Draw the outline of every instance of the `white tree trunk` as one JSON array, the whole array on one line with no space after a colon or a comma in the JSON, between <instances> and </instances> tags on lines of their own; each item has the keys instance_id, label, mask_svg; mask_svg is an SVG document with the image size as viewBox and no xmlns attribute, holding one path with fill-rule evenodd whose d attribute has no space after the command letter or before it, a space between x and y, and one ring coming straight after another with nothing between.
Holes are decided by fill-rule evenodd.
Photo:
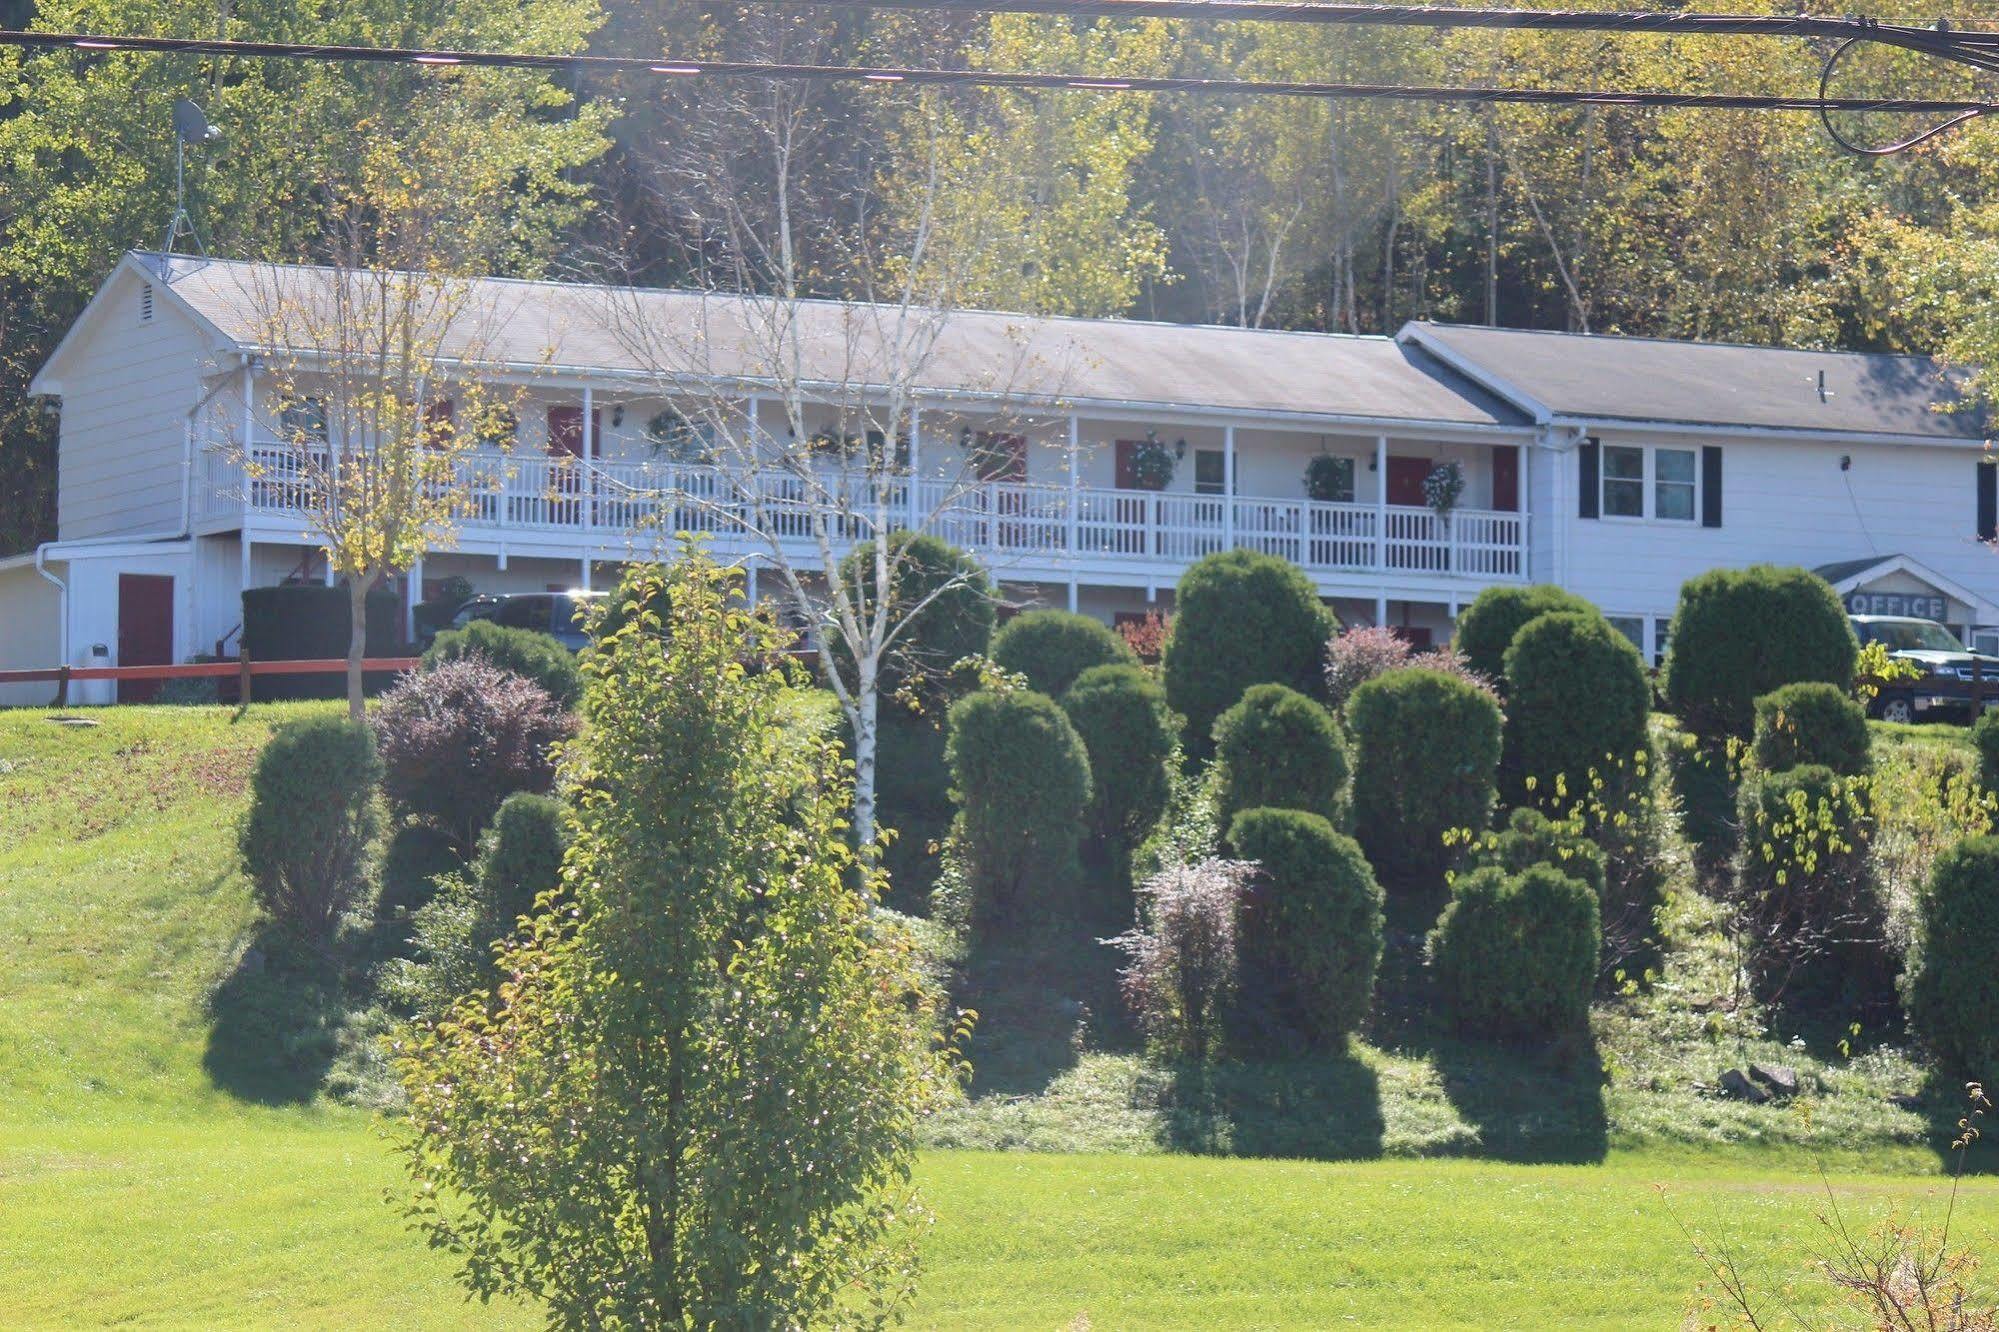
<instances>
[{"instance_id":1,"label":"white tree trunk","mask_svg":"<svg viewBox=\"0 0 1999 1332\"><path fill-rule=\"evenodd\" d=\"M346 677L350 721L358 723L365 719L362 663L365 657L367 580L357 576L349 576L350 606L350 636L347 654Z\"/></svg>"},{"instance_id":2,"label":"white tree trunk","mask_svg":"<svg viewBox=\"0 0 1999 1332\"><path fill-rule=\"evenodd\" d=\"M876 852L876 776L879 717L879 692L871 671L863 671L864 683L855 696L855 715L852 720L854 770L854 831L856 844L864 861L873 862Z\"/></svg>"}]
</instances>

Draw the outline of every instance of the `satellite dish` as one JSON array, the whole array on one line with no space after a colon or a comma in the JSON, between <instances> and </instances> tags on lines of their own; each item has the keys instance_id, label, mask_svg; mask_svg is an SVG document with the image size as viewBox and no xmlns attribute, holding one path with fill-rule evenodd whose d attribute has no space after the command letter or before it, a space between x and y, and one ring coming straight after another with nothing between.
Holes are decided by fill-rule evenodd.
<instances>
[{"instance_id":1,"label":"satellite dish","mask_svg":"<svg viewBox=\"0 0 1999 1332\"><path fill-rule=\"evenodd\" d=\"M222 137L222 132L210 125L202 109L187 97L178 97L173 105L173 122L177 136L182 144L198 144L215 141Z\"/></svg>"}]
</instances>

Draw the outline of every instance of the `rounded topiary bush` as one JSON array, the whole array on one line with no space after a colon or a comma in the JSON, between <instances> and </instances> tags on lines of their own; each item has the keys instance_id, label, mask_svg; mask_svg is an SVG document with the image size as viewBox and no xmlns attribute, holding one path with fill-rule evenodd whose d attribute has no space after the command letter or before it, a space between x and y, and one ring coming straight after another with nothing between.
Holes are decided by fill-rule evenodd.
<instances>
[{"instance_id":1,"label":"rounded topiary bush","mask_svg":"<svg viewBox=\"0 0 1999 1332\"><path fill-rule=\"evenodd\" d=\"M1536 809L1522 807L1512 810L1503 829L1476 837L1467 847L1465 859L1468 869L1495 867L1508 874L1517 874L1537 865L1547 865L1586 883L1602 902L1606 891L1607 873L1605 854L1596 843L1570 823L1558 824Z\"/></svg>"},{"instance_id":2,"label":"rounded topiary bush","mask_svg":"<svg viewBox=\"0 0 1999 1332\"><path fill-rule=\"evenodd\" d=\"M1038 931L1050 918L1072 913L1078 879L1077 852L1082 820L1093 790L1085 745L1059 706L1042 694L1021 691L1008 693L979 692L962 699L950 710L946 755L958 811L952 824L952 848L963 870L969 895L968 914L974 935L988 939Z\"/></svg>"},{"instance_id":3,"label":"rounded topiary bush","mask_svg":"<svg viewBox=\"0 0 1999 1332\"><path fill-rule=\"evenodd\" d=\"M477 655L441 664L435 670L408 675L383 696L371 719L384 770L382 790L399 813L431 822L467 854L504 799L515 791L548 792L555 776L554 746L574 733L575 721L533 680L499 669Z\"/></svg>"},{"instance_id":4,"label":"rounded topiary bush","mask_svg":"<svg viewBox=\"0 0 1999 1332\"><path fill-rule=\"evenodd\" d=\"M1137 658L1123 639L1110 628L1091 616L1055 610L1037 610L1024 613L1004 624L992 640L991 657L1005 670L1022 675L1033 690L1058 698L1086 671L1096 666L1137 665Z\"/></svg>"},{"instance_id":5,"label":"rounded topiary bush","mask_svg":"<svg viewBox=\"0 0 1999 1332\"><path fill-rule=\"evenodd\" d=\"M1473 671L1498 684L1504 681L1504 656L1522 627L1545 613L1596 613L1590 602L1563 588L1548 584L1494 586L1484 590L1459 614L1452 641Z\"/></svg>"},{"instance_id":6,"label":"rounded topiary bush","mask_svg":"<svg viewBox=\"0 0 1999 1332\"><path fill-rule=\"evenodd\" d=\"M983 566L972 556L933 535L895 531L888 538L890 622L902 624L878 682L882 692L894 693L912 682L936 695L955 663L964 657L987 654L992 640L995 616L993 587ZM876 545L871 541L856 546L840 563L840 573L847 586L856 589L862 608L876 605ZM851 656L835 636L834 653L848 679L853 679Z\"/></svg>"},{"instance_id":7,"label":"rounded topiary bush","mask_svg":"<svg viewBox=\"0 0 1999 1332\"><path fill-rule=\"evenodd\" d=\"M1173 752L1175 725L1160 684L1136 665L1099 665L1082 672L1059 701L1088 753L1093 790L1088 819L1091 836L1120 862L1146 837L1165 810L1170 788L1168 765Z\"/></svg>"},{"instance_id":8,"label":"rounded topiary bush","mask_svg":"<svg viewBox=\"0 0 1999 1332\"><path fill-rule=\"evenodd\" d=\"M492 928L488 940L512 931L519 917L532 914L537 897L558 885L569 837L568 817L562 802L548 795L518 791L504 799L482 838L475 870L482 904Z\"/></svg>"},{"instance_id":9,"label":"rounded topiary bush","mask_svg":"<svg viewBox=\"0 0 1999 1332\"><path fill-rule=\"evenodd\" d=\"M1904 980L1904 998L1912 1030L1953 1074L1987 1082L1999 1071L1999 1024L1992 1019L1999 1006L1999 971L1993 964L1999 953L1999 836L1966 839L1942 853L1917 899L1919 928Z\"/></svg>"},{"instance_id":10,"label":"rounded topiary bush","mask_svg":"<svg viewBox=\"0 0 1999 1332\"><path fill-rule=\"evenodd\" d=\"M363 862L376 829L375 790L384 770L369 729L342 718L316 717L279 725L259 755L250 782L250 803L239 828L238 843L244 868L259 904L277 928L318 946L328 942L363 883Z\"/></svg>"},{"instance_id":11,"label":"rounded topiary bush","mask_svg":"<svg viewBox=\"0 0 1999 1332\"><path fill-rule=\"evenodd\" d=\"M1443 835L1452 829L1485 827L1493 806L1503 723L1498 706L1489 695L1459 677L1423 669L1407 669L1378 677L1357 689L1348 705L1347 722L1353 750L1353 821L1371 862L1386 875L1419 882L1440 875L1449 855Z\"/></svg>"},{"instance_id":12,"label":"rounded topiary bush","mask_svg":"<svg viewBox=\"0 0 1999 1332\"><path fill-rule=\"evenodd\" d=\"M1820 765L1847 776L1865 772L1871 764L1871 739L1864 708L1835 686L1827 683L1805 682L1781 687L1757 698L1754 704L1753 752L1757 767L1768 773L1805 765Z\"/></svg>"},{"instance_id":13,"label":"rounded topiary bush","mask_svg":"<svg viewBox=\"0 0 1999 1332\"><path fill-rule=\"evenodd\" d=\"M576 657L552 636L534 631L503 626L482 620L473 620L462 629L441 631L421 658L421 670L433 671L446 664L475 655L498 669L533 681L563 709L573 709L581 697L582 681Z\"/></svg>"},{"instance_id":14,"label":"rounded topiary bush","mask_svg":"<svg viewBox=\"0 0 1999 1332\"><path fill-rule=\"evenodd\" d=\"M1303 571L1279 557L1237 548L1204 557L1189 568L1178 583L1172 631L1164 650L1162 666L1168 702L1184 719L1187 749L1198 757L1208 755L1214 721L1253 684L1279 683L1316 697L1322 689L1321 661L1326 641L1337 629L1337 620L1319 598Z\"/></svg>"},{"instance_id":15,"label":"rounded topiary bush","mask_svg":"<svg viewBox=\"0 0 1999 1332\"><path fill-rule=\"evenodd\" d=\"M1230 1026L1237 1044L1254 1049L1287 1049L1299 1041L1320 1049L1337 1048L1367 1017L1383 943L1382 892L1359 845L1318 815L1287 809L1250 809L1237 815L1227 830L1234 854L1258 867L1241 909L1237 930L1239 965L1237 1012Z\"/></svg>"},{"instance_id":16,"label":"rounded topiary bush","mask_svg":"<svg viewBox=\"0 0 1999 1332\"><path fill-rule=\"evenodd\" d=\"M1822 579L1802 568L1757 565L1742 569L1716 569L1683 583L1672 625L1663 682L1666 701L1688 729L1701 736L1750 736L1756 698L1784 685L1804 681L1824 682L1845 693L1851 689L1858 646L1838 594Z\"/></svg>"},{"instance_id":17,"label":"rounded topiary bush","mask_svg":"<svg viewBox=\"0 0 1999 1332\"><path fill-rule=\"evenodd\" d=\"M911 910L925 902L938 877L940 847L948 834L955 808L950 794L951 780L945 757L945 716L936 712L913 712L890 699L883 699L879 711L876 736L876 814L879 823L896 834L882 852L882 864L890 879L886 899L896 909Z\"/></svg>"},{"instance_id":18,"label":"rounded topiary bush","mask_svg":"<svg viewBox=\"0 0 1999 1332\"><path fill-rule=\"evenodd\" d=\"M1999 793L1999 712L1988 711L1981 715L1972 728L1971 737L1979 755L1980 783L1988 793Z\"/></svg>"},{"instance_id":19,"label":"rounded topiary bush","mask_svg":"<svg viewBox=\"0 0 1999 1332\"><path fill-rule=\"evenodd\" d=\"M1534 865L1515 875L1489 865L1461 877L1453 884L1451 898L1428 940L1429 961L1454 1020L1461 1030L1504 1037L1543 1038L1586 1029L1600 946L1599 899L1588 884L1549 865Z\"/></svg>"},{"instance_id":20,"label":"rounded topiary bush","mask_svg":"<svg viewBox=\"0 0 1999 1332\"><path fill-rule=\"evenodd\" d=\"M1332 714L1311 699L1280 684L1251 686L1237 703L1221 715L1214 728L1218 822L1224 827L1241 810L1260 807L1297 809L1319 814L1341 829L1347 825L1349 761L1344 737Z\"/></svg>"},{"instance_id":21,"label":"rounded topiary bush","mask_svg":"<svg viewBox=\"0 0 1999 1332\"><path fill-rule=\"evenodd\" d=\"M1505 731L1508 766L1524 795L1530 780L1536 795L1552 799L1584 789L1592 770L1604 776L1620 771L1646 744L1651 689L1641 657L1629 641L1595 611L1545 613L1521 627L1503 656L1507 697Z\"/></svg>"}]
</instances>

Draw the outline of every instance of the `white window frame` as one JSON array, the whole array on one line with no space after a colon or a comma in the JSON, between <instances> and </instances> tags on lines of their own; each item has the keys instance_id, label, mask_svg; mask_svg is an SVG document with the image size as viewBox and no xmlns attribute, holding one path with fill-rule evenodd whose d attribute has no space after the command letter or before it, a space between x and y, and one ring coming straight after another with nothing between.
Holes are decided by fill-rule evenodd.
<instances>
[{"instance_id":1,"label":"white window frame","mask_svg":"<svg viewBox=\"0 0 1999 1332\"><path fill-rule=\"evenodd\" d=\"M1616 443L1600 442L1598 474L1598 516L1602 521L1629 523L1661 524L1676 527L1700 526L1704 503L1704 474L1698 445ZM1656 457L1661 451L1690 454L1693 460L1693 500L1691 516L1685 518L1665 517L1658 514L1657 499L1660 482ZM1642 512L1636 515L1612 513L1607 500L1610 483L1628 483L1635 478L1642 486ZM1641 476L1637 478L1611 477L1608 461L1609 451L1620 450L1636 450L1642 454ZM1682 485L1687 483L1674 481L1667 484Z\"/></svg>"},{"instance_id":2,"label":"white window frame","mask_svg":"<svg viewBox=\"0 0 1999 1332\"><path fill-rule=\"evenodd\" d=\"M1638 627L1638 637L1634 644L1638 651L1649 660L1648 650L1651 640L1651 617L1642 614L1609 612L1605 614L1605 622L1610 622L1613 629L1617 629L1616 620L1635 621ZM1623 630L1617 630L1622 635Z\"/></svg>"}]
</instances>

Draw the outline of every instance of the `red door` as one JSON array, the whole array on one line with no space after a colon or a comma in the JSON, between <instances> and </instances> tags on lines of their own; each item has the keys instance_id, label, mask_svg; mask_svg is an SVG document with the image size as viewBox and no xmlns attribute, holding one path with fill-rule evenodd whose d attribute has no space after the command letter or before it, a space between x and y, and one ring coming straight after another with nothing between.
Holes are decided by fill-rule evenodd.
<instances>
[{"instance_id":1,"label":"red door","mask_svg":"<svg viewBox=\"0 0 1999 1332\"><path fill-rule=\"evenodd\" d=\"M1491 455L1493 494L1492 508L1497 511L1514 512L1519 509L1519 470L1520 450L1518 446L1493 445Z\"/></svg>"},{"instance_id":2,"label":"red door","mask_svg":"<svg viewBox=\"0 0 1999 1332\"><path fill-rule=\"evenodd\" d=\"M1160 490L1163 486L1143 485L1136 471L1136 460L1139 449L1149 441L1137 440L1116 440L1115 444L1114 465L1115 469L1114 484L1117 489L1138 490Z\"/></svg>"},{"instance_id":3,"label":"red door","mask_svg":"<svg viewBox=\"0 0 1999 1332\"><path fill-rule=\"evenodd\" d=\"M554 456L581 460L584 452L585 438L581 406L550 406L547 411L548 452ZM573 465L555 470L551 482L550 517L553 522L574 525L581 521L580 505L568 498L580 490L580 469ZM593 439L597 436L598 414L594 408L591 413L590 434Z\"/></svg>"},{"instance_id":4,"label":"red door","mask_svg":"<svg viewBox=\"0 0 1999 1332\"><path fill-rule=\"evenodd\" d=\"M1390 456L1387 460L1387 501L1390 505L1419 507L1425 504L1423 482L1433 468L1433 462L1424 458Z\"/></svg>"},{"instance_id":5,"label":"red door","mask_svg":"<svg viewBox=\"0 0 1999 1332\"><path fill-rule=\"evenodd\" d=\"M1026 440L1024 436L1015 434L979 432L975 440L977 476L981 482L1024 482L1027 478Z\"/></svg>"},{"instance_id":6,"label":"red door","mask_svg":"<svg viewBox=\"0 0 1999 1332\"><path fill-rule=\"evenodd\" d=\"M116 664L120 666L164 665L172 663L174 578L166 575L120 574L118 588L118 634ZM117 696L120 703L152 700L160 690L159 681L119 681Z\"/></svg>"}]
</instances>

